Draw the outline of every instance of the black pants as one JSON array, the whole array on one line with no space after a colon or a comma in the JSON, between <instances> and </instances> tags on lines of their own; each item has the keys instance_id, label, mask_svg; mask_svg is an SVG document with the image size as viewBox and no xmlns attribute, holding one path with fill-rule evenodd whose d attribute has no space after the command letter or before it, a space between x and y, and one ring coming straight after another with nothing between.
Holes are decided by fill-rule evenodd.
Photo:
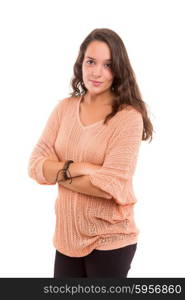
<instances>
[{"instance_id":1,"label":"black pants","mask_svg":"<svg viewBox=\"0 0 185 300\"><path fill-rule=\"evenodd\" d=\"M119 277L126 278L128 272L131 267L131 263L135 253L137 247L137 243L130 245L118 249L110 250L100 250L94 249L91 253L86 256L82 257L70 257L63 254L56 250L55 260L54 267L54 278L80 277L93 278L91 277L99 278L104 277L102 278L109 277Z\"/></svg>"}]
</instances>

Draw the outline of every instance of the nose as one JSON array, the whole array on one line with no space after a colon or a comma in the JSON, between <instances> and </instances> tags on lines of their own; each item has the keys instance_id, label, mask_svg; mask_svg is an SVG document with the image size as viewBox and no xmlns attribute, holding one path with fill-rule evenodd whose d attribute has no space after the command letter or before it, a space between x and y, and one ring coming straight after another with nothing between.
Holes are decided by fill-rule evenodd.
<instances>
[{"instance_id":1,"label":"nose","mask_svg":"<svg viewBox=\"0 0 185 300\"><path fill-rule=\"evenodd\" d=\"M101 76L102 72L102 68L100 64L98 67L98 65L94 67L93 70L92 75L96 78L102 77Z\"/></svg>"}]
</instances>

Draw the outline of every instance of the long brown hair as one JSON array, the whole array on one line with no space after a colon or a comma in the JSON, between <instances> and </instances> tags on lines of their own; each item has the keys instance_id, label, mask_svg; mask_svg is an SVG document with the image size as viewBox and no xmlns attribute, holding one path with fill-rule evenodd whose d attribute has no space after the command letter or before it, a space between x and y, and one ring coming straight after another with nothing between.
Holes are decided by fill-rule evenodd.
<instances>
[{"instance_id":1,"label":"long brown hair","mask_svg":"<svg viewBox=\"0 0 185 300\"><path fill-rule=\"evenodd\" d=\"M113 100L112 108L112 112L105 117L104 124L108 123L106 122L111 118L124 106L131 105L138 111L142 114L143 122L143 129L142 140L148 140L150 137L150 143L152 139L153 128L152 124L149 118L145 102L142 99L140 90L136 81L136 77L131 65L126 49L122 40L117 33L107 28L97 28L92 31L84 40L80 46L79 53L73 68L74 74L73 78L71 80L71 84L73 92L69 94L73 97L78 97L87 92L87 88L85 86L83 82L82 71L82 65L84 57L85 52L90 42L96 40L105 42L109 47L111 52L112 60L111 67L114 75L114 79L111 87L114 92L116 96Z\"/></svg>"}]
</instances>

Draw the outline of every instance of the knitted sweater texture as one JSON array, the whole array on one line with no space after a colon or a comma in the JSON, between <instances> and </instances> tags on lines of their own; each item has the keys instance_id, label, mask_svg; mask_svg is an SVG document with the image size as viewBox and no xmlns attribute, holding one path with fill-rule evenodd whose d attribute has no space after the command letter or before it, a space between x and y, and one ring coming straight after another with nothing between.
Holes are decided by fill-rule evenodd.
<instances>
[{"instance_id":1,"label":"knitted sweater texture","mask_svg":"<svg viewBox=\"0 0 185 300\"><path fill-rule=\"evenodd\" d=\"M135 171L140 145L142 140L143 124L142 114L130 105L126 108L119 111L109 120L107 124L103 124L103 120L92 124L88 126L84 126L81 122L79 114L80 103L82 96L70 97L59 100L51 112L40 136L31 154L28 165L28 173L30 177L40 184L49 185L43 173L43 164L45 160L49 159L57 161L73 160L75 162L87 162L103 166L88 177L91 183L112 196L112 199L102 198L72 191L67 188L57 184L58 192L55 202L55 207L56 223L53 238L53 245L60 252L71 257L80 257L88 255L93 249L106 250L110 250L120 248L138 242L139 230L135 224L134 215L134 206L137 201L133 188L133 176Z\"/></svg>"}]
</instances>

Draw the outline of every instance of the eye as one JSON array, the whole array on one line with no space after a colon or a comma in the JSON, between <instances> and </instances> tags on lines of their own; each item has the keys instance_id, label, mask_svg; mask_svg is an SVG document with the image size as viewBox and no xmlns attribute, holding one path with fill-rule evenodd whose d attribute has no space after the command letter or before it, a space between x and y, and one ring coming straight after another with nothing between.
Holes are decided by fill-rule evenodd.
<instances>
[{"instance_id":1,"label":"eye","mask_svg":"<svg viewBox=\"0 0 185 300\"><path fill-rule=\"evenodd\" d=\"M112 66L111 64L105 64L110 67L109 68L113 67Z\"/></svg>"},{"instance_id":2,"label":"eye","mask_svg":"<svg viewBox=\"0 0 185 300\"><path fill-rule=\"evenodd\" d=\"M87 60L87 64L89 62L93 62L93 60Z\"/></svg>"}]
</instances>

